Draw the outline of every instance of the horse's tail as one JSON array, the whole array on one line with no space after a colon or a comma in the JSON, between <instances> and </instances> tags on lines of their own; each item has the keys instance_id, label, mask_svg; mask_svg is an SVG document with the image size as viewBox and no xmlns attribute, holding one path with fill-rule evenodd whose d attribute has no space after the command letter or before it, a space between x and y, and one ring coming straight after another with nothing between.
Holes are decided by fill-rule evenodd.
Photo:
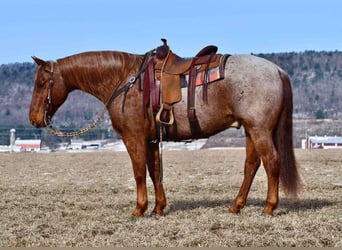
<instances>
[{"instance_id":1,"label":"horse's tail","mask_svg":"<svg viewBox=\"0 0 342 250\"><path fill-rule=\"evenodd\" d=\"M293 102L291 82L289 77L283 70L279 69L279 74L283 84L283 108L273 135L275 143L278 153L279 157L280 171L280 181L284 190L285 195L289 196L293 198L298 198L298 193L302 187L302 183L300 175L298 169L298 165L295 159L294 151L293 146L293 124L292 120L293 108Z\"/></svg>"}]
</instances>

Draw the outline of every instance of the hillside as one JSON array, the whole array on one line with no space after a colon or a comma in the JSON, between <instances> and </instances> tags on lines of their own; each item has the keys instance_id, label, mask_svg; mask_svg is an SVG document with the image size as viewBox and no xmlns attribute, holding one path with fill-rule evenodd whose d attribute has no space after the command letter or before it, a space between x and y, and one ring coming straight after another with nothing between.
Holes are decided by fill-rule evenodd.
<instances>
[{"instance_id":1,"label":"hillside","mask_svg":"<svg viewBox=\"0 0 342 250\"><path fill-rule=\"evenodd\" d=\"M325 118L338 119L342 119L342 52L337 51L331 52L324 52L307 51L299 53L283 53L257 54L257 56L263 57L275 63L284 69L290 76L293 84L294 106L294 117L298 119L320 119ZM0 66L0 102L2 105L0 112L0 144L6 144L8 139L9 129L14 127L22 138L29 137L29 138L42 136L49 137L40 130L34 129L29 125L28 118L28 112L33 88L34 74L36 70L36 64L26 62L24 63L18 63L4 64ZM71 129L85 127L102 109L104 105L93 97L75 90L69 97L66 104L58 111L55 120L57 125ZM110 129L110 122L105 118L98 127L101 131L101 137L114 136Z\"/></svg>"},{"instance_id":2,"label":"hillside","mask_svg":"<svg viewBox=\"0 0 342 250\"><path fill-rule=\"evenodd\" d=\"M284 53L260 54L260 56L272 61L281 67L290 75L293 85L294 109L295 117L316 118L342 118L342 113L341 109L342 105L342 52L321 52L307 51L302 53Z\"/></svg>"}]
</instances>

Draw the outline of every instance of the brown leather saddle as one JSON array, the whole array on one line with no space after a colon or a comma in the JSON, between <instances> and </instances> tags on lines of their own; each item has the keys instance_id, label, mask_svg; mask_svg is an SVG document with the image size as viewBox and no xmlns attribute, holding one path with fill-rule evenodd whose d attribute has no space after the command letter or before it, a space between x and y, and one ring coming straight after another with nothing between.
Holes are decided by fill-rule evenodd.
<instances>
[{"instance_id":1,"label":"brown leather saddle","mask_svg":"<svg viewBox=\"0 0 342 250\"><path fill-rule=\"evenodd\" d=\"M208 83L224 78L224 65L229 55L225 55L217 54L218 47L211 45L206 47L199 51L195 57L186 59L179 56L172 52L167 44L166 39L162 39L163 44L156 49L156 53L153 60L148 68L144 83L150 82L148 89L150 96L144 94L145 98L150 98L154 110L158 110L156 117L156 121L165 125L170 125L174 122L172 105L182 100L182 93L181 89L184 84L188 87L188 116L191 124L197 121L195 110L195 92L196 86L202 85L203 89L203 98L207 103L207 89Z\"/></svg>"}]
</instances>

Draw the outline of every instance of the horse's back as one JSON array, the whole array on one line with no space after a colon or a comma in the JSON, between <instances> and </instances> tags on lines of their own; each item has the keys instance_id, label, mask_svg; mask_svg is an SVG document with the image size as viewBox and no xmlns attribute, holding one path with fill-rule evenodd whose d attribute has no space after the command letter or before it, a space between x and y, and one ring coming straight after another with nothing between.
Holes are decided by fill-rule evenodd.
<instances>
[{"instance_id":1,"label":"horse's back","mask_svg":"<svg viewBox=\"0 0 342 250\"><path fill-rule=\"evenodd\" d=\"M281 84L281 80L279 76L279 72L280 68L274 63L263 58L251 55L235 55L228 58L225 68L226 72L225 73L226 78L230 80L234 85L238 84L248 88L271 90L277 91Z\"/></svg>"}]
</instances>

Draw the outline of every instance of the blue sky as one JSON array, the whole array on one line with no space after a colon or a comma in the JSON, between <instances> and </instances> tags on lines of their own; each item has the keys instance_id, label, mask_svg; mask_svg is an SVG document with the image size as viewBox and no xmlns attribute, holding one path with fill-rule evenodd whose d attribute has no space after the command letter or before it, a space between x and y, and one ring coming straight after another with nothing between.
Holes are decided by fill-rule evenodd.
<instances>
[{"instance_id":1,"label":"blue sky","mask_svg":"<svg viewBox=\"0 0 342 250\"><path fill-rule=\"evenodd\" d=\"M160 45L160 38L165 37L173 51L182 56L192 56L203 47L212 43L219 47L219 52L232 54L247 53L296 52L308 50L325 51L342 50L342 0L336 0L171 0L93 0L60 0L56 1L38 0L5 0L1 2L0 17L0 64L31 61L31 55L51 60L86 51L99 50L117 50L141 54Z\"/></svg>"}]
</instances>

